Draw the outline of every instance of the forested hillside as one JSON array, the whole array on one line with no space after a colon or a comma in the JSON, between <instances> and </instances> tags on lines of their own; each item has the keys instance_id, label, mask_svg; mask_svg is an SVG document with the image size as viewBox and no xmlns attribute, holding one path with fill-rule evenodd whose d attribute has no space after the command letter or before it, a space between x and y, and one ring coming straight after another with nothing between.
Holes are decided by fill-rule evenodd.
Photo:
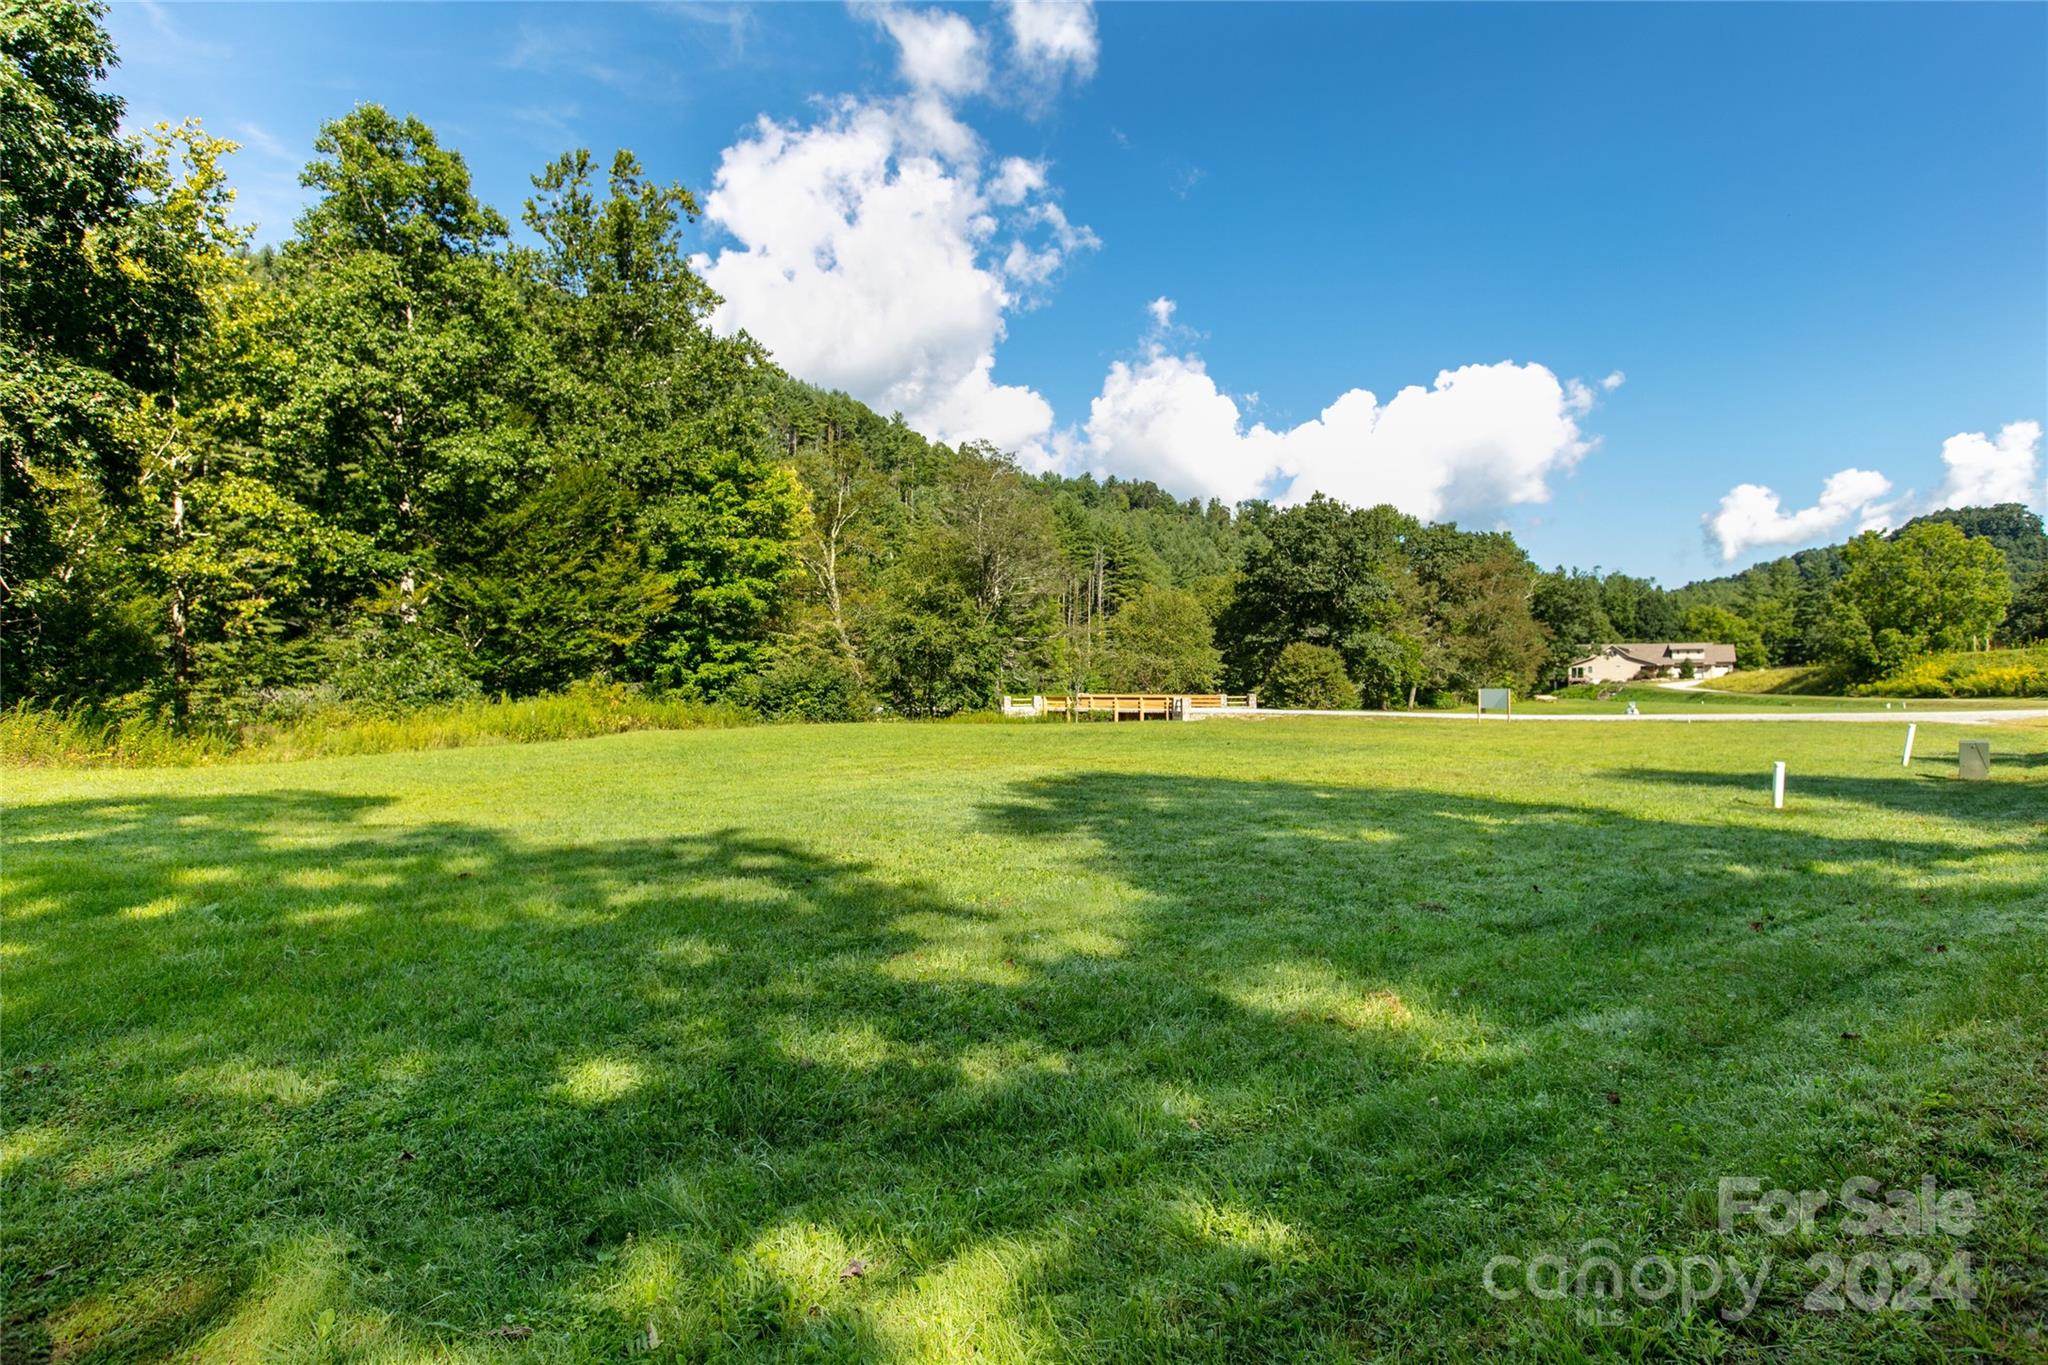
<instances>
[{"instance_id":1,"label":"forested hillside","mask_svg":"<svg viewBox=\"0 0 2048 1365\"><path fill-rule=\"evenodd\" d=\"M1671 594L1683 610L1698 620L1715 621L1726 611L1761 645L1761 662L1776 664L1830 663L1844 657L1843 630L1854 631L1843 583L1859 560L1857 545L1871 543L1863 537L1854 542L1815 548L1759 564L1733 575L1692 583ZM2048 638L2048 534L2039 515L2018 503L1945 510L1915 518L1881 538L1886 545L1956 543L1936 527L1953 527L1975 545L1992 547L2002 556L2010 594L2004 617L1992 617L1991 635L2008 644ZM1895 584L1895 611L1909 631L1911 618L1925 618L1939 609L1935 585L1997 595L1997 584L1949 578L1956 565L1937 566L1931 561L1921 582ZM1953 632L1939 644L1925 643L1920 648L1965 648L1980 631ZM1888 609L1865 601L1856 610L1863 616Z\"/></svg>"},{"instance_id":2,"label":"forested hillside","mask_svg":"<svg viewBox=\"0 0 2048 1365\"><path fill-rule=\"evenodd\" d=\"M1582 649L1616 638L1733 639L1748 665L1827 658L1870 673L1924 651L2048 633L2048 548L2037 516L2018 506L1945 513L1893 536L1803 554L1672 593L1626 574L1540 573L1511 538L1318 499L1293 508L1180 501L1151 483L1028 475L1002 450L937 444L850 398L796 382L749 336L718 336L707 323L717 299L687 260L696 200L622 152L569 151L539 169L516 221L476 198L463 157L417 119L364 104L324 126L302 176L313 200L280 247L255 251L231 218L233 145L190 123L126 137L102 80L114 55L92 5L39 0L8 11L0 175L0 678L7 700L185 723L287 719L332 707L383 713L486 696L540 694L592 679L791 717L935 716L989 706L1000 692L1261 687L1279 701L1303 668L1341 679L1366 705L1427 704L1486 684L1543 685Z\"/></svg>"}]
</instances>

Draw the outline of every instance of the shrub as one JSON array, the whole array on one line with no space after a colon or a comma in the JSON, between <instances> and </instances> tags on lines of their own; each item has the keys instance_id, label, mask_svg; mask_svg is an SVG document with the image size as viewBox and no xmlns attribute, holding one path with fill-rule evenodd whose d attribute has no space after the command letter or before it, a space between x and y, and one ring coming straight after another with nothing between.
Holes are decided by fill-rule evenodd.
<instances>
[{"instance_id":1,"label":"shrub","mask_svg":"<svg viewBox=\"0 0 2048 1365\"><path fill-rule=\"evenodd\" d=\"M1355 643L1350 656L1362 699L1366 706L1384 709L1412 702L1420 686L1427 681L1422 642L1412 636L1394 633L1372 632Z\"/></svg>"},{"instance_id":2,"label":"shrub","mask_svg":"<svg viewBox=\"0 0 2048 1365\"><path fill-rule=\"evenodd\" d=\"M942 718L963 710L992 707L1001 689L1004 647L994 627L965 595L953 587L924 585L902 602L879 615L869 626L865 649L878 694L900 715L912 718Z\"/></svg>"},{"instance_id":3,"label":"shrub","mask_svg":"<svg viewBox=\"0 0 2048 1365\"><path fill-rule=\"evenodd\" d=\"M358 712L381 715L400 715L428 707L479 700L482 694L477 682L467 673L459 646L452 640L419 628L396 630L373 627L356 632L341 644L330 682L339 699Z\"/></svg>"},{"instance_id":4,"label":"shrub","mask_svg":"<svg viewBox=\"0 0 2048 1365\"><path fill-rule=\"evenodd\" d=\"M1849 689L1853 694L1869 696L1983 698L2048 696L2048 649L2035 649L1927 654L1906 661L1893 672L1879 680Z\"/></svg>"},{"instance_id":5,"label":"shrub","mask_svg":"<svg viewBox=\"0 0 2048 1365\"><path fill-rule=\"evenodd\" d=\"M1260 704L1293 709L1350 709L1359 706L1360 693L1348 676L1342 656L1334 648L1299 642L1285 646L1260 687Z\"/></svg>"},{"instance_id":6,"label":"shrub","mask_svg":"<svg viewBox=\"0 0 2048 1365\"><path fill-rule=\"evenodd\" d=\"M873 716L876 703L853 664L840 652L815 641L790 641L764 651L760 671L749 679L738 694L741 703L769 719L823 722L862 720Z\"/></svg>"}]
</instances>

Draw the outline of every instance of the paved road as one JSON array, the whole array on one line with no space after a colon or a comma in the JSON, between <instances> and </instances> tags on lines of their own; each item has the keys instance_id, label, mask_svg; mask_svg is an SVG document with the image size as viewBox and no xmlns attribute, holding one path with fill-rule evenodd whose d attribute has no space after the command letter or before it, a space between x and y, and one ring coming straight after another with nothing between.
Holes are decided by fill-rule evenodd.
<instances>
[{"instance_id":1,"label":"paved road","mask_svg":"<svg viewBox=\"0 0 2048 1365\"><path fill-rule=\"evenodd\" d=\"M1653 713L1630 716L1620 713L1516 714L1510 723L1611 722L1639 723L1778 722L1989 724L2048 719L2048 708L1925 710L1883 710L1821 711L1788 709L1754 712L1702 710L1697 714ZM1474 711L1305 711L1263 707L1256 710L1242 708L1198 713L1196 717L1221 716L1252 718L1272 716L1310 716L1424 720L1478 720ZM1508 718L1488 715L1486 722L1495 723Z\"/></svg>"}]
</instances>

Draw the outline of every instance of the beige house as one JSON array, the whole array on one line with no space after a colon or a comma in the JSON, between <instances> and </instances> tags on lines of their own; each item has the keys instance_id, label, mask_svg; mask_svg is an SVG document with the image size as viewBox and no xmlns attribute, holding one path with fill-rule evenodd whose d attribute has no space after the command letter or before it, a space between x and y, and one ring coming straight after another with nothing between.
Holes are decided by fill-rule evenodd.
<instances>
[{"instance_id":1,"label":"beige house","mask_svg":"<svg viewBox=\"0 0 2048 1365\"><path fill-rule=\"evenodd\" d=\"M1610 644L1569 666L1570 683L1614 683L1656 678L1684 677L1688 663L1694 678L1714 678L1733 671L1736 663L1735 647L1729 644L1688 642Z\"/></svg>"}]
</instances>

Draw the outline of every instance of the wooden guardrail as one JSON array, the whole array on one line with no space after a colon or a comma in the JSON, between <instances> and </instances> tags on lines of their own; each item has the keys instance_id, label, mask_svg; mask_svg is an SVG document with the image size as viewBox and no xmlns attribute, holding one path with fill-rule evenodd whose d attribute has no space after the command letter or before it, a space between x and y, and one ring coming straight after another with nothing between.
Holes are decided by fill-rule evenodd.
<instances>
[{"instance_id":1,"label":"wooden guardrail","mask_svg":"<svg viewBox=\"0 0 2048 1365\"><path fill-rule=\"evenodd\" d=\"M1047 697L1046 714L1064 714L1074 719L1084 715L1108 714L1113 721L1130 718L1142 721L1149 718L1174 719L1174 697L1167 694L1079 694L1072 697Z\"/></svg>"},{"instance_id":2,"label":"wooden guardrail","mask_svg":"<svg viewBox=\"0 0 2048 1365\"><path fill-rule=\"evenodd\" d=\"M1013 716L1063 715L1072 720L1084 716L1108 716L1112 721L1158 719L1189 719L1196 712L1257 708L1257 694L1082 693L1071 696L1002 697L1002 714Z\"/></svg>"}]
</instances>

